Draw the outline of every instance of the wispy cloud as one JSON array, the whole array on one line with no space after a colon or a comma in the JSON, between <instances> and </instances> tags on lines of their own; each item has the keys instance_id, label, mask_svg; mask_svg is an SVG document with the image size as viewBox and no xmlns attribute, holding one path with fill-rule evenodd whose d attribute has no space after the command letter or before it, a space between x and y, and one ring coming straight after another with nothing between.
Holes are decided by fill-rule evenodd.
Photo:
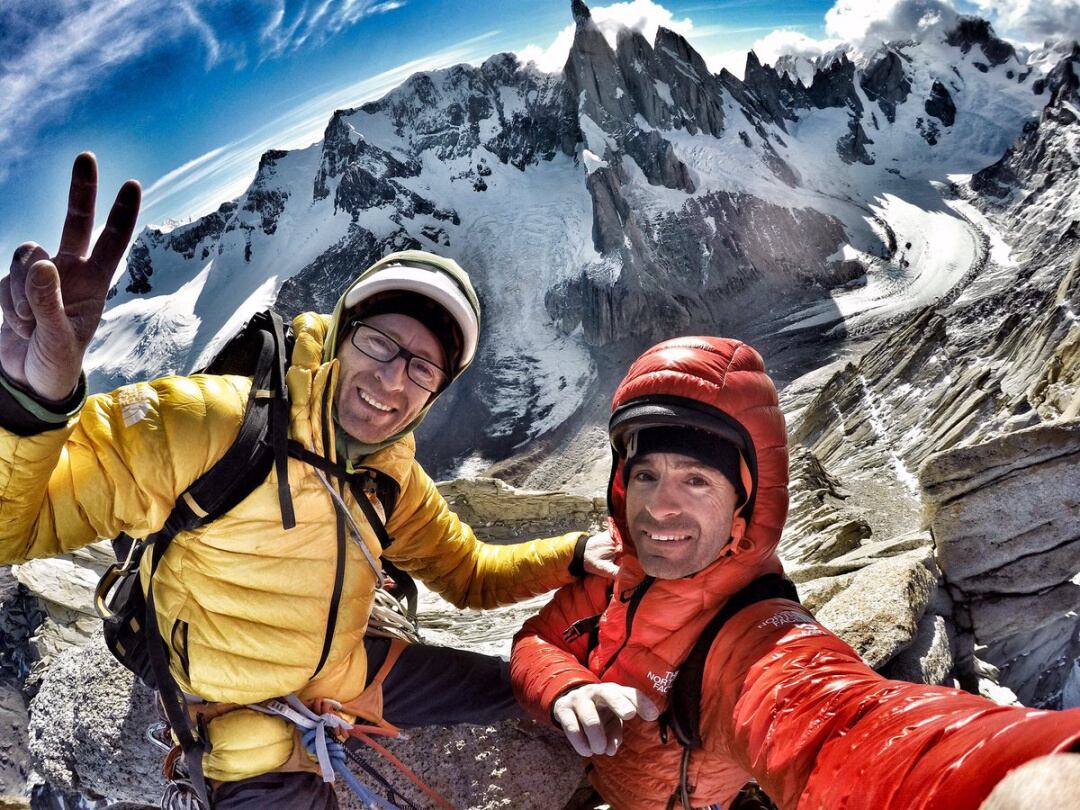
<instances>
[{"instance_id":1,"label":"wispy cloud","mask_svg":"<svg viewBox=\"0 0 1080 810\"><path fill-rule=\"evenodd\" d=\"M61 17L36 26L31 21L41 18L41 12L34 0L15 0L5 11L0 31L8 30L5 22L11 17L20 17L31 24L20 31L0 36L0 51L4 54L0 67L0 152L8 162L22 154L31 132L44 121L58 118L87 86L92 84L103 74L173 37L179 19L177 15L147 14L147 5L132 0L99 0L69 5Z\"/></svg>"},{"instance_id":2,"label":"wispy cloud","mask_svg":"<svg viewBox=\"0 0 1080 810\"><path fill-rule=\"evenodd\" d=\"M11 164L24 156L41 126L60 120L89 89L105 85L122 68L186 40L199 44L194 58L204 58L206 69L231 60L242 68L249 56L248 30L262 32L258 41L251 44L261 59L296 50L308 42L319 43L370 15L385 13L401 7L404 2L364 0L305 2L293 11L281 0L60 0L44 4L37 0L6 0L0 7L0 182Z\"/></svg>"},{"instance_id":3,"label":"wispy cloud","mask_svg":"<svg viewBox=\"0 0 1080 810\"><path fill-rule=\"evenodd\" d=\"M745 27L718 25L693 26L691 38L690 39L695 42L699 40L723 36L730 36L748 33L771 32L776 30L777 26L759 26Z\"/></svg>"},{"instance_id":4,"label":"wispy cloud","mask_svg":"<svg viewBox=\"0 0 1080 810\"><path fill-rule=\"evenodd\" d=\"M273 0L267 26L262 27L261 40L266 50L263 57L272 58L297 49L310 42L317 44L368 16L390 12L405 6L404 0L347 0L341 3L334 0L323 0L286 5L285 0Z\"/></svg>"},{"instance_id":5,"label":"wispy cloud","mask_svg":"<svg viewBox=\"0 0 1080 810\"><path fill-rule=\"evenodd\" d=\"M300 104L241 139L217 148L178 167L152 183L145 191L141 220L145 222L160 222L168 218L188 219L206 214L243 193L252 180L262 153L271 148L290 149L305 147L321 139L332 112L338 109L355 107L380 97L397 86L414 73L479 59L486 55L478 46L500 33L491 31L397 66L367 79L328 92Z\"/></svg>"}]
</instances>

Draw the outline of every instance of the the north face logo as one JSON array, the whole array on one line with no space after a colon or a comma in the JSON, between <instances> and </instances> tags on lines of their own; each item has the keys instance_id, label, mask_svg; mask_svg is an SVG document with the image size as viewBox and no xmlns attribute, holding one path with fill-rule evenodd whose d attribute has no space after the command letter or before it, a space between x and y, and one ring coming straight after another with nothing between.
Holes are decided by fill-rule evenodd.
<instances>
[{"instance_id":1,"label":"the north face logo","mask_svg":"<svg viewBox=\"0 0 1080 810\"><path fill-rule=\"evenodd\" d=\"M649 672L647 676L652 682L655 689L662 694L666 694L670 689L676 676L677 672L673 671L669 671L662 676Z\"/></svg>"}]
</instances>

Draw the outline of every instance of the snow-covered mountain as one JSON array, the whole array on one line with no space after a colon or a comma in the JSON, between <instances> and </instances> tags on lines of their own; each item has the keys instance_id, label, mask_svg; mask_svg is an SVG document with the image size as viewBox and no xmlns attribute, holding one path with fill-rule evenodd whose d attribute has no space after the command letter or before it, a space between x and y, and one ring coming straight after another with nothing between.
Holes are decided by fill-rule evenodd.
<instances>
[{"instance_id":1,"label":"snow-covered mountain","mask_svg":"<svg viewBox=\"0 0 1080 810\"><path fill-rule=\"evenodd\" d=\"M138 238L89 357L92 387L99 390L133 378L196 367L255 310L272 305L286 313L330 307L346 280L388 251L417 246L453 256L473 275L485 307L480 363L431 415L421 444L428 460L443 472L472 456L471 468L532 446L546 446L598 418L615 377L636 350L656 338L698 330L738 335L762 343L782 382L829 359L852 336L870 336L914 309L954 299L988 259L983 215L954 188L958 176L974 175L969 194L988 199L1027 170L1002 153L1039 123L1063 66L1025 64L983 21L965 18L944 38L884 45L874 53L839 50L817 60L764 66L750 53L744 79L711 72L687 40L661 27L653 42L625 28L610 42L580 0L574 0L575 38L563 72L547 75L505 53L480 64L417 74L381 100L332 115L322 141L302 150L266 152L249 191L205 218L170 230L149 228Z\"/></svg>"}]
</instances>

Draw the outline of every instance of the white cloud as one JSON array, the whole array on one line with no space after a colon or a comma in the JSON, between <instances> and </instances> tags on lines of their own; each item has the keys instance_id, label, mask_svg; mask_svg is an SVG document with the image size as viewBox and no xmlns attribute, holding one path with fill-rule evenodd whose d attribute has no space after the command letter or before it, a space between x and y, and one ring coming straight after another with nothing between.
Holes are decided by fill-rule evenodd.
<instances>
[{"instance_id":1,"label":"white cloud","mask_svg":"<svg viewBox=\"0 0 1080 810\"><path fill-rule=\"evenodd\" d=\"M1080 39L1080 0L971 0L979 10L980 14L990 19L998 33L1025 42L1041 42L1047 39Z\"/></svg>"},{"instance_id":2,"label":"white cloud","mask_svg":"<svg viewBox=\"0 0 1080 810\"><path fill-rule=\"evenodd\" d=\"M531 43L516 54L522 63L533 62L538 69L546 73L556 73L561 71L566 61L573 42L575 28L572 24L559 32L552 44L545 48Z\"/></svg>"},{"instance_id":3,"label":"white cloud","mask_svg":"<svg viewBox=\"0 0 1080 810\"><path fill-rule=\"evenodd\" d=\"M812 60L848 44L855 50L872 51L885 41L898 41L923 40L936 36L942 36L957 25L958 12L949 0L878 0L870 4L864 0L838 0L825 14L826 39L816 39L791 30L778 29L754 43L753 49L764 64L774 64L781 55L791 55Z\"/></svg>"},{"instance_id":4,"label":"white cloud","mask_svg":"<svg viewBox=\"0 0 1080 810\"><path fill-rule=\"evenodd\" d=\"M1046 40L1069 41L1080 38L1080 0L961 0L960 8L951 0L880 0L871 4L861 0L837 0L825 15L827 39L817 40L787 30L777 30L755 43L753 47L763 63L773 63L781 54L794 54L812 58L828 52L841 42L850 44L859 50L871 51L883 41L898 40L921 40L942 36L956 26L960 14L974 14L988 20L998 35L1016 43L1024 43L1030 48Z\"/></svg>"},{"instance_id":5,"label":"white cloud","mask_svg":"<svg viewBox=\"0 0 1080 810\"><path fill-rule=\"evenodd\" d=\"M658 27L664 27L687 37L694 28L690 19L676 20L672 12L652 0L631 0L602 7L590 7L591 18L614 48L618 29L623 26L639 32L651 43L655 38ZM533 61L540 70L550 73L562 71L574 39L575 25L571 24L560 32L549 46L543 47L531 44L517 53L522 63Z\"/></svg>"},{"instance_id":6,"label":"white cloud","mask_svg":"<svg viewBox=\"0 0 1080 810\"><path fill-rule=\"evenodd\" d=\"M923 40L936 33L943 34L955 27L958 14L953 5L945 0L878 0L872 4L861 0L838 0L825 16L826 32L830 37L842 40L861 48L871 49L883 41L898 40Z\"/></svg>"},{"instance_id":7,"label":"white cloud","mask_svg":"<svg viewBox=\"0 0 1080 810\"><path fill-rule=\"evenodd\" d=\"M817 40L795 31L787 30L775 30L765 37L756 41L752 47L762 64L774 64L781 55L790 55L813 60L833 50L844 43L838 39Z\"/></svg>"}]
</instances>

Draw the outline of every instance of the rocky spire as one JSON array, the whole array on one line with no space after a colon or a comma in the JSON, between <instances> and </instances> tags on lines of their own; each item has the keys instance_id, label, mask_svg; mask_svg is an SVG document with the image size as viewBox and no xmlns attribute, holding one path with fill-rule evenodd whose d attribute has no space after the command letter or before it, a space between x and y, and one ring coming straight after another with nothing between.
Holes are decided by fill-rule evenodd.
<instances>
[{"instance_id":1,"label":"rocky spire","mask_svg":"<svg viewBox=\"0 0 1080 810\"><path fill-rule=\"evenodd\" d=\"M810 101L818 108L840 107L847 106L860 116L863 108L854 87L855 66L845 53L841 52L827 64L816 72L811 86L807 91Z\"/></svg>"},{"instance_id":2,"label":"rocky spire","mask_svg":"<svg viewBox=\"0 0 1080 810\"><path fill-rule=\"evenodd\" d=\"M877 102L889 122L895 122L896 107L906 101L911 90L911 83L904 70L903 62L897 52L889 48L878 58L873 61L862 74L860 84L869 99Z\"/></svg>"},{"instance_id":3,"label":"rocky spire","mask_svg":"<svg viewBox=\"0 0 1080 810\"><path fill-rule=\"evenodd\" d=\"M1046 82L1052 94L1049 106L1061 107L1063 102L1067 101L1074 105L1080 104L1080 58L1080 43L1074 42L1071 53L1060 61L1054 68L1047 77Z\"/></svg>"},{"instance_id":4,"label":"rocky spire","mask_svg":"<svg viewBox=\"0 0 1080 810\"><path fill-rule=\"evenodd\" d=\"M571 7L572 14L575 22L579 27L583 25L591 19L591 13L587 5L581 0L572 0Z\"/></svg>"}]
</instances>

